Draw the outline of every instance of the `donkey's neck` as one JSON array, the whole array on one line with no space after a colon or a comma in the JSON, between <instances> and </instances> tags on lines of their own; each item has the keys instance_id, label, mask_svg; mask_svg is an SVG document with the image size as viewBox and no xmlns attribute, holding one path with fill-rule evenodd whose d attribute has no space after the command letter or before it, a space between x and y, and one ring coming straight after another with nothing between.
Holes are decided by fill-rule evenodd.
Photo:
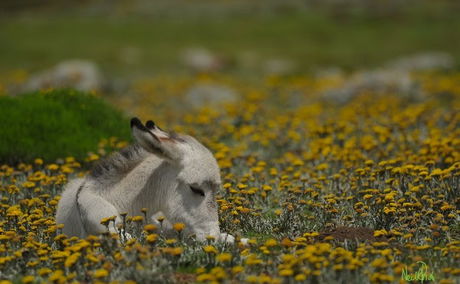
<instances>
[{"instance_id":1,"label":"donkey's neck","mask_svg":"<svg viewBox=\"0 0 460 284\"><path fill-rule=\"evenodd\" d=\"M161 203L164 202L169 190L174 187L176 181L179 168L156 156L143 150L139 145L134 144L119 151L100 161L89 174L90 179L97 183L97 192L106 198L121 212L126 212L132 215L141 215L141 208L149 208L148 214L153 214L162 208Z\"/></svg>"},{"instance_id":2,"label":"donkey's neck","mask_svg":"<svg viewBox=\"0 0 460 284\"><path fill-rule=\"evenodd\" d=\"M121 180L130 172L142 162L149 155L137 144L132 144L122 149L99 161L92 169L89 174L90 177L96 180L101 184L116 184Z\"/></svg>"},{"instance_id":3,"label":"donkey's neck","mask_svg":"<svg viewBox=\"0 0 460 284\"><path fill-rule=\"evenodd\" d=\"M149 174L145 175L147 179L144 186L136 189L137 195L132 204L132 210L140 210L140 208L148 208L150 215L154 214L161 210L164 206L163 204L168 201L168 194L176 187L177 183L178 168L163 160L147 160L138 167L141 168L145 166ZM142 176L144 170L140 170Z\"/></svg>"},{"instance_id":4,"label":"donkey's neck","mask_svg":"<svg viewBox=\"0 0 460 284\"><path fill-rule=\"evenodd\" d=\"M126 212L130 215L141 215L141 208L148 208L148 214L151 215L162 209L161 203L165 201L165 197L175 181L175 177L178 171L167 162L153 155L149 155L129 172L124 175L116 184L105 184L101 186L105 188L101 193L121 212Z\"/></svg>"}]
</instances>

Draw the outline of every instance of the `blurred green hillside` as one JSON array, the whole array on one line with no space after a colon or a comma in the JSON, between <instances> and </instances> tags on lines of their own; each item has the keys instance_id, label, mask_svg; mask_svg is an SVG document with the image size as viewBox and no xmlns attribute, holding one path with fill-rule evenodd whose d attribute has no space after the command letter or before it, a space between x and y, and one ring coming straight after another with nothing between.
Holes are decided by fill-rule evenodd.
<instances>
[{"instance_id":1,"label":"blurred green hillside","mask_svg":"<svg viewBox=\"0 0 460 284\"><path fill-rule=\"evenodd\" d=\"M338 66L346 69L375 66L391 58L426 51L443 51L452 54L456 59L460 59L460 18L458 14L460 5L455 1L351 1L348 5L341 1L250 1L169 1L167 5L161 1L125 1L80 1L70 5L68 1L45 1L41 3L29 0L21 4L14 1L6 1L1 4L0 33L0 74L15 69L40 70L67 58L81 58L91 60L99 64L105 72L125 76L171 72L185 72L180 57L184 49L194 47L204 47L220 55L228 62L226 72L244 73L244 61L272 58L288 59L294 62L298 71L310 70L320 66Z\"/></svg>"}]
</instances>

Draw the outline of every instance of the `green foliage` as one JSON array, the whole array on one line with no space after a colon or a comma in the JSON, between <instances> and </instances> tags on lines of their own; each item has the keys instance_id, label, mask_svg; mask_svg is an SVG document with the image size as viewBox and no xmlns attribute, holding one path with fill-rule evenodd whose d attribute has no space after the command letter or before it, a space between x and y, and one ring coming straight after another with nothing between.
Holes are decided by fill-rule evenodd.
<instances>
[{"instance_id":1,"label":"green foliage","mask_svg":"<svg viewBox=\"0 0 460 284\"><path fill-rule=\"evenodd\" d=\"M85 157L89 151L93 151L97 149L98 142L103 138L114 136L125 139L129 138L129 125L127 119L117 110L110 106L102 100L93 95L83 93L72 90L55 90L57 91L29 93L15 98L11 97L0 97L0 126L0 163L16 163L20 161L27 161L39 157L49 161L68 156L73 156L79 158Z\"/></svg>"}]
</instances>

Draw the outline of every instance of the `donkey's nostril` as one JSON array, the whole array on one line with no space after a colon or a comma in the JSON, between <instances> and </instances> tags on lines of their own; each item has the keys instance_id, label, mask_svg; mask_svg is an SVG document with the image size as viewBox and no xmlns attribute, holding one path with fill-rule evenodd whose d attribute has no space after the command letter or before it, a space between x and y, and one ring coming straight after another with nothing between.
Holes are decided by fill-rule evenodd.
<instances>
[{"instance_id":1,"label":"donkey's nostril","mask_svg":"<svg viewBox=\"0 0 460 284\"><path fill-rule=\"evenodd\" d=\"M150 129L154 129L155 127L155 123L151 120L150 120L146 122L146 127Z\"/></svg>"}]
</instances>

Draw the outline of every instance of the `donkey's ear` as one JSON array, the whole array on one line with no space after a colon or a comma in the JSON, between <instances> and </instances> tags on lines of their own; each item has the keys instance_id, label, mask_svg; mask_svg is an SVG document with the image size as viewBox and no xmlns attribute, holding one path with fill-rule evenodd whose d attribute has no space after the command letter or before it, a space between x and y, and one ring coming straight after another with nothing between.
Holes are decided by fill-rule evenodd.
<instances>
[{"instance_id":1,"label":"donkey's ear","mask_svg":"<svg viewBox=\"0 0 460 284\"><path fill-rule=\"evenodd\" d=\"M179 142L168 133L160 129L153 121L148 121L144 126L138 118L131 118L131 126L132 134L136 142L143 148L147 151L156 155L162 158L172 161L177 161L181 159L182 155L180 150L177 144Z\"/></svg>"}]
</instances>

